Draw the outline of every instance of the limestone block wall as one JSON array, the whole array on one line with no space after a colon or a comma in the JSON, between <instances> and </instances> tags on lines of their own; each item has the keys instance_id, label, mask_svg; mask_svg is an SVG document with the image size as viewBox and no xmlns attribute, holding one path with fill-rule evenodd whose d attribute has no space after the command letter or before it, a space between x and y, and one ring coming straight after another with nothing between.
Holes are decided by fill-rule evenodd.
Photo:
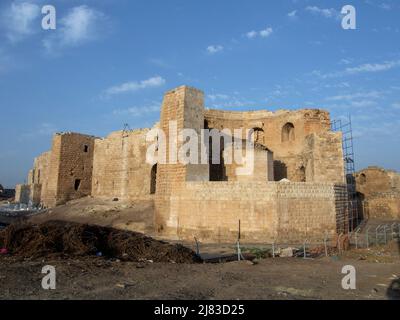
<instances>
[{"instance_id":1,"label":"limestone block wall","mask_svg":"<svg viewBox=\"0 0 400 320\"><path fill-rule=\"evenodd\" d=\"M125 131L118 131L112 133L104 139L96 139L94 147L93 176L92 181L92 195L96 197L108 197L134 200L137 199L147 199L151 197L151 188L152 166L146 162L146 153L148 144L146 142L146 133L151 129L141 129L143 130Z\"/></svg>"},{"instance_id":2,"label":"limestone block wall","mask_svg":"<svg viewBox=\"0 0 400 320\"><path fill-rule=\"evenodd\" d=\"M46 156L47 166L44 172L47 177L44 181L42 179L41 203L47 207L51 207L91 194L94 145L96 137L75 133L58 133L53 136L52 148L50 154Z\"/></svg>"},{"instance_id":3,"label":"limestone block wall","mask_svg":"<svg viewBox=\"0 0 400 320\"><path fill-rule=\"evenodd\" d=\"M165 133L167 141L166 151L168 164L158 164L157 169L155 207L155 222L157 231L161 233L168 233L170 228L174 228L175 223L174 216L171 212L170 204L170 197L174 195L182 186L187 181L195 180L200 181L202 180L209 181L209 170L208 165L195 165L191 164L187 165L180 163L171 163L170 154L177 158L177 152L184 143L174 133L174 131L171 126L171 121L174 121L178 132L182 129L191 128L199 132L204 126L204 119L203 115L204 109L204 94L199 90L185 86L182 86L166 93L164 97L161 109L160 128ZM176 149L169 143L175 141Z\"/></svg>"},{"instance_id":4,"label":"limestone block wall","mask_svg":"<svg viewBox=\"0 0 400 320\"><path fill-rule=\"evenodd\" d=\"M365 214L367 218L386 219L400 219L400 174L392 170L386 170L380 167L372 166L355 173L356 189L358 194L359 200L363 202L366 210Z\"/></svg>"},{"instance_id":5,"label":"limestone block wall","mask_svg":"<svg viewBox=\"0 0 400 320\"><path fill-rule=\"evenodd\" d=\"M242 181L246 182L253 181L259 181L263 182L270 181L274 181L273 164L273 153L267 149L259 146L254 147L254 154L253 171L249 170L248 174L238 174L237 170L240 168L245 170L246 162L239 164L235 161L234 152L237 152L239 148L237 146L235 149L231 146L227 146L229 147L225 147L224 154L224 159L227 159L227 157L232 157L232 164L225 164L225 173L227 181ZM246 150L243 145L243 148L240 148L243 156L243 161L245 161Z\"/></svg>"},{"instance_id":6,"label":"limestone block wall","mask_svg":"<svg viewBox=\"0 0 400 320\"><path fill-rule=\"evenodd\" d=\"M400 193L395 193L383 193L369 198L365 202L366 216L370 219L396 220L400 220Z\"/></svg>"},{"instance_id":7,"label":"limestone block wall","mask_svg":"<svg viewBox=\"0 0 400 320\"><path fill-rule=\"evenodd\" d=\"M170 198L170 224L166 235L192 241L194 236L204 242L235 242L238 236L240 219L240 235L243 242L270 242L274 240L282 242L301 242L305 239L314 240L322 240L326 232L331 236L338 232L337 220L346 220L346 217L337 217L338 214L347 215L345 210L338 210L336 199L342 193L346 193L346 187L332 184L315 183L239 182L187 182L179 191Z\"/></svg>"},{"instance_id":8,"label":"limestone block wall","mask_svg":"<svg viewBox=\"0 0 400 320\"><path fill-rule=\"evenodd\" d=\"M302 155L302 161L305 165L306 177L310 177L307 181L345 183L342 143L342 136L341 132L322 132L320 133L313 133L306 137L306 145L304 153Z\"/></svg>"}]
</instances>

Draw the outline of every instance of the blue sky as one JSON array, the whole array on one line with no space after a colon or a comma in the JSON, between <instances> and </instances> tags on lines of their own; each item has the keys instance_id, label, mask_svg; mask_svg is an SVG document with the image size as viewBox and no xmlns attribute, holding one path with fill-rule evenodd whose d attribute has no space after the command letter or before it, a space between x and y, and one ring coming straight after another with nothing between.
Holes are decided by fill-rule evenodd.
<instances>
[{"instance_id":1,"label":"blue sky","mask_svg":"<svg viewBox=\"0 0 400 320\"><path fill-rule=\"evenodd\" d=\"M351 113L353 120L357 169L373 164L400 170L400 1L383 0L335 1L288 0L284 1L215 1L93 0L13 1L1 0L0 8L0 183L9 187L24 181L34 157L50 148L52 134L57 131L73 131L102 136L116 130L121 130L125 122L132 128L148 127L158 120L160 103L164 92L182 84L197 87L206 93L206 107L236 110L318 108L328 109L334 118L342 118ZM342 30L340 13L342 5L352 4L357 9L357 30ZM43 30L41 26L41 7L46 4L53 4L57 11L57 30Z\"/></svg>"}]
</instances>

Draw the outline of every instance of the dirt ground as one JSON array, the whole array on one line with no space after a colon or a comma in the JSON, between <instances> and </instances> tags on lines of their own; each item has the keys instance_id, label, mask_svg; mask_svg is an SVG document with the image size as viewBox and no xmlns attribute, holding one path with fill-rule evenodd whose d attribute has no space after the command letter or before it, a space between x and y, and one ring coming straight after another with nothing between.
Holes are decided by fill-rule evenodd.
<instances>
[{"instance_id":1,"label":"dirt ground","mask_svg":"<svg viewBox=\"0 0 400 320\"><path fill-rule=\"evenodd\" d=\"M249 261L222 263L181 264L173 263L150 263L124 262L117 259L107 259L103 257L90 257L65 259L57 258L34 260L0 256L0 299L284 299L400 299L400 258L392 255L376 255L374 251L354 250L341 257L326 257L314 259L290 258L270 258L258 260L254 264ZM45 290L41 288L42 277L41 270L44 265L53 265L56 269L57 285L55 290ZM353 265L356 269L356 290L343 290L340 284L344 276L341 272L344 265ZM379 257L374 260L368 257Z\"/></svg>"},{"instance_id":2,"label":"dirt ground","mask_svg":"<svg viewBox=\"0 0 400 320\"><path fill-rule=\"evenodd\" d=\"M297 257L285 258L260 257L253 261L237 261L221 263L196 263L152 262L150 258L143 261L125 261L121 258L91 255L75 256L45 255L41 257L32 257L25 255L0 255L0 299L212 299L353 299L400 299L400 243L394 242L384 246L347 251L340 255L307 259ZM103 200L84 198L61 206L30 218L31 223L44 223L50 220L60 220L87 223L95 220L97 225L150 233L152 222L152 202L144 202L132 204L108 199ZM201 244L200 249L202 256L234 253L234 244L223 245ZM341 283L343 277L342 268L348 264L356 268L356 290L343 290ZM44 290L41 286L42 279L45 275L40 272L45 265L54 266L56 271L56 290ZM246 244L250 252L261 252L259 248ZM189 249L196 250L194 243L187 243ZM16 235L22 245L25 240Z\"/></svg>"},{"instance_id":3,"label":"dirt ground","mask_svg":"<svg viewBox=\"0 0 400 320\"><path fill-rule=\"evenodd\" d=\"M61 205L29 218L32 223L40 223L51 220L62 220L83 223L93 223L95 220L97 225L113 227L123 230L142 232L150 235L153 231L153 212L154 208L153 201L147 200L131 202L122 200L114 201L111 199L105 199L87 197L70 201L66 205Z\"/></svg>"}]
</instances>

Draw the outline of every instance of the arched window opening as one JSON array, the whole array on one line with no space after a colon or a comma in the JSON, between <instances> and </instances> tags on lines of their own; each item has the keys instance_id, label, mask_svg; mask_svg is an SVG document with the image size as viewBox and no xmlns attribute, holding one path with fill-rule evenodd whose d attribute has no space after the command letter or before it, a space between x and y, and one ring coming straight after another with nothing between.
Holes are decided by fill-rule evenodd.
<instances>
[{"instance_id":1,"label":"arched window opening","mask_svg":"<svg viewBox=\"0 0 400 320\"><path fill-rule=\"evenodd\" d=\"M366 176L363 172L361 175L360 173L359 182L361 184L365 184L366 182Z\"/></svg>"},{"instance_id":2,"label":"arched window opening","mask_svg":"<svg viewBox=\"0 0 400 320\"><path fill-rule=\"evenodd\" d=\"M294 125L291 123L287 123L283 126L282 131L282 142L294 141L295 140L295 136Z\"/></svg>"}]
</instances>

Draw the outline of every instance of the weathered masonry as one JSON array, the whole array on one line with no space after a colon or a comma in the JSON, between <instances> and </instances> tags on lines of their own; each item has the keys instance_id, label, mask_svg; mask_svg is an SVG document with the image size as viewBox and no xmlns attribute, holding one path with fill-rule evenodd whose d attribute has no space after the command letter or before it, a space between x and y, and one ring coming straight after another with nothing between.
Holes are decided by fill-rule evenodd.
<instances>
[{"instance_id":1,"label":"weathered masonry","mask_svg":"<svg viewBox=\"0 0 400 320\"><path fill-rule=\"evenodd\" d=\"M372 166L358 172L355 174L357 194L358 198L363 206L364 218L371 218L391 220L400 220L400 174L392 170L386 170L380 167Z\"/></svg>"},{"instance_id":2,"label":"weathered masonry","mask_svg":"<svg viewBox=\"0 0 400 320\"><path fill-rule=\"evenodd\" d=\"M177 130L191 128L199 134L202 129L230 130L243 129L240 139L254 142L254 171L248 175L237 175L238 165L223 161L235 146L227 139L223 138L217 151L222 157L219 164L150 164L146 162L146 152L151 143L146 141L146 135L151 129L113 132L104 139L75 133L62 133L54 135L52 149L35 159L34 166L29 175L28 184L17 186L18 200L51 207L85 196L127 199L132 201L144 199L154 201L154 231L169 239L191 239L195 236L203 241L231 241L237 238L239 221L242 241L252 242L277 240L300 241L338 234L347 230L347 194L344 173L341 132L331 132L329 113L318 109L237 112L205 109L203 92L194 88L183 86L165 93L160 112L160 122L154 126L163 130L168 140L176 138L173 132L169 132L171 120L176 124ZM210 145L208 157L212 159L212 144L200 139L198 145ZM250 137L245 136L247 128L254 130ZM177 149L183 145L182 139L177 139ZM168 142L165 152L171 152Z\"/></svg>"}]
</instances>

